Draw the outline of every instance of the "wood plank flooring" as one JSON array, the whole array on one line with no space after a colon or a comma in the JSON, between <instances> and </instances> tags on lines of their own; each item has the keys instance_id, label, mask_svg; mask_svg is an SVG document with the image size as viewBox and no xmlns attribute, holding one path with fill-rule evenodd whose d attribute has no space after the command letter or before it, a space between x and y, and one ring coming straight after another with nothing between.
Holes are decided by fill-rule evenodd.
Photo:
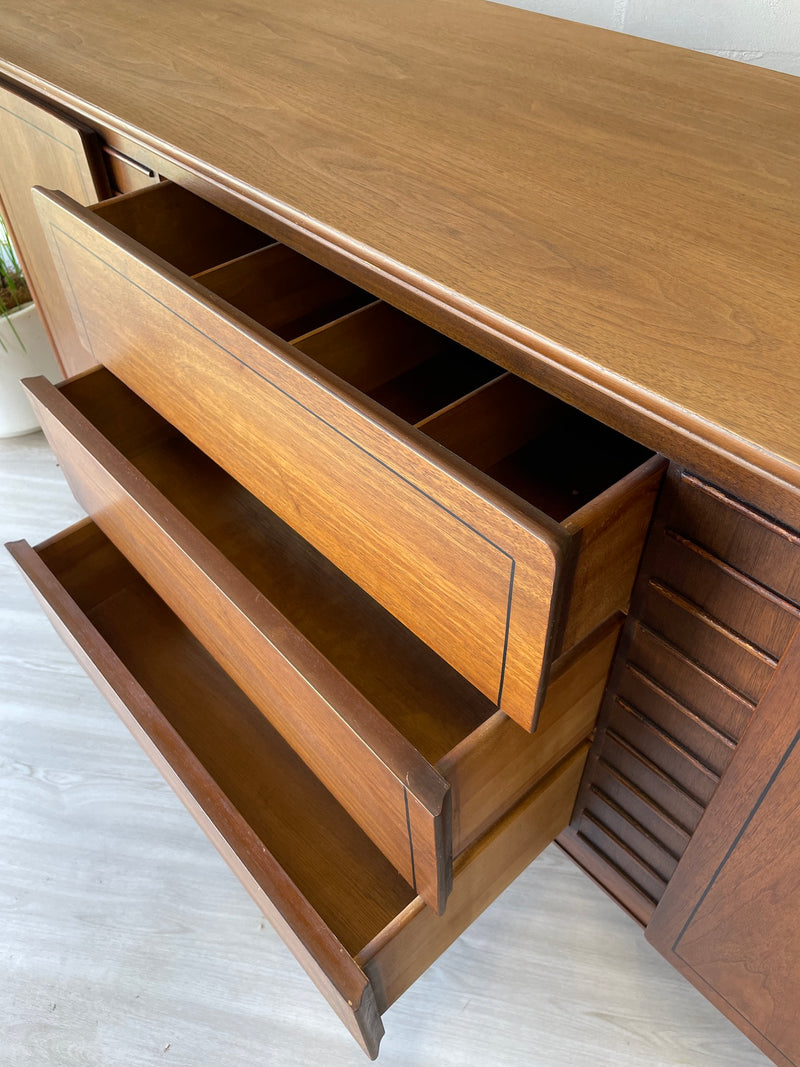
<instances>
[{"instance_id":1,"label":"wood plank flooring","mask_svg":"<svg viewBox=\"0 0 800 1067\"><path fill-rule=\"evenodd\" d=\"M49 628L5 552L0 560L0 1063L4 1067L221 1067L309 1067L361 1067L368 1063L195 825ZM382 1067L574 1067L582 1063L596 1067L755 1067L769 1062L650 948L635 925L557 849L551 846L386 1015ZM5 540L25 537L34 544L81 517L40 434L0 443L0 532Z\"/></svg>"}]
</instances>

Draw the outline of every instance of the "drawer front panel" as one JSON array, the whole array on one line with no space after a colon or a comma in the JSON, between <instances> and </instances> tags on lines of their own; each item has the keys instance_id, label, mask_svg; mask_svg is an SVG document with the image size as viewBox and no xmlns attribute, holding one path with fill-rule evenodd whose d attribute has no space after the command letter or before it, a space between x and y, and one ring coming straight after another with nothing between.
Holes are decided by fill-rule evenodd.
<instances>
[{"instance_id":1,"label":"drawer front panel","mask_svg":"<svg viewBox=\"0 0 800 1067\"><path fill-rule=\"evenodd\" d=\"M496 713L438 763L437 768L450 782L453 814L453 853L456 857L484 834L512 804L523 796L534 782L592 734L606 683L622 620L621 616L612 619L554 665L536 732L531 735L522 734L517 726L501 712Z\"/></svg>"},{"instance_id":2,"label":"drawer front panel","mask_svg":"<svg viewBox=\"0 0 800 1067\"><path fill-rule=\"evenodd\" d=\"M454 886L447 915L439 919L417 899L403 914L356 957L368 977L380 1011L390 1007L444 951L529 864L567 825L589 749L589 744L581 744L567 757L516 806L491 833L484 836L456 863Z\"/></svg>"},{"instance_id":3,"label":"drawer front panel","mask_svg":"<svg viewBox=\"0 0 800 1067\"><path fill-rule=\"evenodd\" d=\"M43 378L27 380L28 392L40 422L77 499L116 546L255 703L423 899L437 912L443 910L452 879L450 804L447 782L422 757L237 570L62 394ZM113 405L113 396L106 390L103 401Z\"/></svg>"},{"instance_id":4,"label":"drawer front panel","mask_svg":"<svg viewBox=\"0 0 800 1067\"><path fill-rule=\"evenodd\" d=\"M84 522L34 549L20 541L8 547L57 630L362 1047L374 1059L383 1033L381 1014L437 958L567 824L589 746L581 744L529 792L499 824L458 859L452 897L455 905L439 918L405 887L383 858L266 724L264 719L91 522Z\"/></svg>"},{"instance_id":5,"label":"drawer front panel","mask_svg":"<svg viewBox=\"0 0 800 1067\"><path fill-rule=\"evenodd\" d=\"M558 533L525 515L488 486L472 485L462 466L388 418L384 421L329 381L281 341L251 332L245 319L225 313L195 285L101 220L57 194L37 194L75 317L96 359L109 368L517 721L530 729L535 720L549 640L560 553Z\"/></svg>"}]
</instances>

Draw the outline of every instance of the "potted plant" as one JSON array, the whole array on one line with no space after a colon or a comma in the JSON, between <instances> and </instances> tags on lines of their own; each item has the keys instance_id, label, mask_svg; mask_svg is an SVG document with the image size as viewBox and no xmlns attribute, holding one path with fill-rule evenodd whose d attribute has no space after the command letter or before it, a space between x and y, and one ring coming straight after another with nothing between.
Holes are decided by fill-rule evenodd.
<instances>
[{"instance_id":1,"label":"potted plant","mask_svg":"<svg viewBox=\"0 0 800 1067\"><path fill-rule=\"evenodd\" d=\"M38 424L19 380L32 375L43 374L55 381L60 375L50 343L32 298L3 221L0 216L0 437L18 436L38 429Z\"/></svg>"}]
</instances>

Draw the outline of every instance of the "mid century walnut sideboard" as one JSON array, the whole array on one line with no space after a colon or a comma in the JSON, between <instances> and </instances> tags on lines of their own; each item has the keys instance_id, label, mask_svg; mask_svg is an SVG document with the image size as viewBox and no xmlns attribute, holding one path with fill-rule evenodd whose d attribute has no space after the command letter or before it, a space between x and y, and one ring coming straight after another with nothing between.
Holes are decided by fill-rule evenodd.
<instances>
[{"instance_id":1,"label":"mid century walnut sideboard","mask_svg":"<svg viewBox=\"0 0 800 1067\"><path fill-rule=\"evenodd\" d=\"M0 199L68 380L26 382L46 434L88 519L38 546L8 546L54 624L368 1054L377 1055L384 1011L550 841L557 841L644 929L645 936L777 1064L800 1061L799 801L800 789L800 358L800 85L791 77L475 0L136 5L31 0L0 25Z\"/></svg>"}]
</instances>

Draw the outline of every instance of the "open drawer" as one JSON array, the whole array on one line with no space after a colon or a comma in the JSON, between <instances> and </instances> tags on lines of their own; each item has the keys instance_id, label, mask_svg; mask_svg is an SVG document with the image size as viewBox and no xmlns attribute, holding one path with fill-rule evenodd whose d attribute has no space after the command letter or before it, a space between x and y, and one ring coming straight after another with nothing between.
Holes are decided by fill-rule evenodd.
<instances>
[{"instance_id":1,"label":"open drawer","mask_svg":"<svg viewBox=\"0 0 800 1067\"><path fill-rule=\"evenodd\" d=\"M255 704L427 904L441 913L451 887L453 861L593 729L619 626L615 617L555 664L536 733L527 734L336 567L103 367L55 387L43 378L27 380L28 393L74 494L109 538Z\"/></svg>"},{"instance_id":2,"label":"open drawer","mask_svg":"<svg viewBox=\"0 0 800 1067\"><path fill-rule=\"evenodd\" d=\"M8 546L57 629L362 1046L374 1058L383 1030L380 1015L568 822L587 748L581 744L457 862L452 896L446 917L437 917L429 910L268 722L95 525L88 520L32 550L24 541Z\"/></svg>"},{"instance_id":3,"label":"open drawer","mask_svg":"<svg viewBox=\"0 0 800 1067\"><path fill-rule=\"evenodd\" d=\"M549 662L626 605L663 468L646 450L399 312L179 187L164 183L85 210L59 193L35 193L77 325L92 354L518 723L531 730L543 699Z\"/></svg>"}]
</instances>

